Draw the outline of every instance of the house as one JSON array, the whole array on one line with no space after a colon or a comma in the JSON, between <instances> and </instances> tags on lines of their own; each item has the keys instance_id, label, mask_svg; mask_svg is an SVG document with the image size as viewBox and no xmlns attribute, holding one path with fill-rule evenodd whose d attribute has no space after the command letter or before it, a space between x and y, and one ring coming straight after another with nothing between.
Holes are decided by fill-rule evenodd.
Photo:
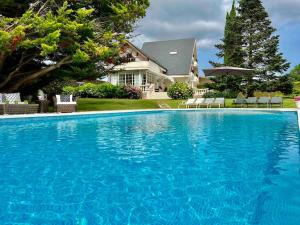
<instances>
[{"instance_id":1,"label":"house","mask_svg":"<svg viewBox=\"0 0 300 225\"><path fill-rule=\"evenodd\" d=\"M108 77L109 82L115 85L132 85L141 88L144 93L144 97L148 99L157 99L168 98L166 92L170 84L177 82L186 82L190 87L195 88L198 82L198 63L196 41L195 39L182 39L180 40L174 40L151 42L145 42L141 50L130 42L128 42L121 48L121 56L127 58L127 63L115 67L113 72Z\"/></svg>"}]
</instances>

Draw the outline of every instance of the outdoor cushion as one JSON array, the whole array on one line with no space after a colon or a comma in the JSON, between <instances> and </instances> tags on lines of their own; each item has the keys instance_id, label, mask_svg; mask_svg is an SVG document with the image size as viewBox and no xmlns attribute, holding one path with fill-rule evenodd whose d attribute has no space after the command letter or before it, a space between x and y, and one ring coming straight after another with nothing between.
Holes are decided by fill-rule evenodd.
<instances>
[{"instance_id":1,"label":"outdoor cushion","mask_svg":"<svg viewBox=\"0 0 300 225\"><path fill-rule=\"evenodd\" d=\"M20 93L10 93L8 94L4 94L4 99L2 100L7 101L8 101L9 104L13 104L17 102L18 103L20 103L21 102Z\"/></svg>"},{"instance_id":2,"label":"outdoor cushion","mask_svg":"<svg viewBox=\"0 0 300 225\"><path fill-rule=\"evenodd\" d=\"M283 102L283 101L282 97L272 97L271 100L271 104L282 104Z\"/></svg>"},{"instance_id":3,"label":"outdoor cushion","mask_svg":"<svg viewBox=\"0 0 300 225\"><path fill-rule=\"evenodd\" d=\"M71 102L71 96L69 95L61 95L60 97L60 101L65 103L66 102Z\"/></svg>"}]
</instances>

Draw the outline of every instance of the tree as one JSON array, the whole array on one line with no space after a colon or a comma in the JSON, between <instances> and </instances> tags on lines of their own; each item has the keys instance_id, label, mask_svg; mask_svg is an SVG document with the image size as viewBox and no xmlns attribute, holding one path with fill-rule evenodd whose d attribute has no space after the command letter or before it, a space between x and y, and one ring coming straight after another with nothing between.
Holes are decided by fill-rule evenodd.
<instances>
[{"instance_id":1,"label":"tree","mask_svg":"<svg viewBox=\"0 0 300 225\"><path fill-rule=\"evenodd\" d=\"M50 74L54 71L64 66L83 63L96 63L98 71L105 70L110 66L123 62L119 57L119 49L132 30L137 19L145 15L145 11L149 4L147 0L138 1L132 0L123 1L119 0L109 1L102 0L94 1L84 0L65 2L51 0L37 1L30 4L30 8L20 17L2 17L0 21L0 91L16 91L23 87L25 87Z\"/></svg>"},{"instance_id":2,"label":"tree","mask_svg":"<svg viewBox=\"0 0 300 225\"><path fill-rule=\"evenodd\" d=\"M245 67L257 70L257 75L263 80L272 80L276 74L281 74L288 69L290 64L284 59L282 53L279 52L279 36L274 34L275 30L272 26L267 12L262 4L261 0L240 0L238 10L239 14L238 19L242 30L243 46Z\"/></svg>"},{"instance_id":3,"label":"tree","mask_svg":"<svg viewBox=\"0 0 300 225\"><path fill-rule=\"evenodd\" d=\"M241 76L223 75L219 75L212 78L210 79L214 82L212 83L207 83L206 86L207 88L218 91L222 92L227 91L238 93L243 91L241 84L243 81L243 77Z\"/></svg>"},{"instance_id":4,"label":"tree","mask_svg":"<svg viewBox=\"0 0 300 225\"><path fill-rule=\"evenodd\" d=\"M221 43L216 45L216 48L220 51L216 54L219 58L223 58L224 60L223 64L213 62L209 62L214 66L221 66L219 65L232 66L241 67L243 64L242 38L241 33L241 29L237 19L237 14L235 5L235 1L233 1L232 7L230 12L226 14L226 21L224 34L224 38L222 40L221 38Z\"/></svg>"},{"instance_id":5,"label":"tree","mask_svg":"<svg viewBox=\"0 0 300 225\"><path fill-rule=\"evenodd\" d=\"M292 70L289 75L290 75L291 78L295 81L300 81L300 64L296 66L294 67L296 68L292 69Z\"/></svg>"},{"instance_id":6,"label":"tree","mask_svg":"<svg viewBox=\"0 0 300 225\"><path fill-rule=\"evenodd\" d=\"M1 0L0 3L0 15L2 15L8 17L19 17L29 8L29 4L34 1L30 0Z\"/></svg>"}]
</instances>

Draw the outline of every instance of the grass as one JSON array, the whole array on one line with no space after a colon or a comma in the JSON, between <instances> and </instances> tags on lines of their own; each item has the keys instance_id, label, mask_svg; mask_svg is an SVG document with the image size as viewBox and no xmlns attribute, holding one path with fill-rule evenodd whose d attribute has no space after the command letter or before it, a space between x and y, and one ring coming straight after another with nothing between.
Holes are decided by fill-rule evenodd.
<instances>
[{"instance_id":1,"label":"grass","mask_svg":"<svg viewBox=\"0 0 300 225\"><path fill-rule=\"evenodd\" d=\"M181 100L138 100L118 99L80 99L78 105L79 112L80 111L98 111L119 110L123 110L146 109L160 109L159 105L162 104L166 104L172 108L178 108L178 105L183 101ZM293 99L285 98L284 101L284 108L294 108L296 107ZM226 99L226 108L234 108L233 101L233 99Z\"/></svg>"},{"instance_id":2,"label":"grass","mask_svg":"<svg viewBox=\"0 0 300 225\"><path fill-rule=\"evenodd\" d=\"M163 103L168 105L173 108L177 108L178 104L183 101L167 100L139 100L117 99L79 99L78 107L79 111L95 111L116 110L123 110L144 109L160 109L159 104Z\"/></svg>"}]
</instances>

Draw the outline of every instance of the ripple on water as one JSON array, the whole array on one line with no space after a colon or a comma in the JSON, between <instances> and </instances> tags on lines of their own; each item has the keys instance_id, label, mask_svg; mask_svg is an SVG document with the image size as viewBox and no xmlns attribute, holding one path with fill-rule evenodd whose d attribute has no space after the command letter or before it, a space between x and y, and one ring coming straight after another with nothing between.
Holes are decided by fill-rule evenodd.
<instances>
[{"instance_id":1,"label":"ripple on water","mask_svg":"<svg viewBox=\"0 0 300 225\"><path fill-rule=\"evenodd\" d=\"M33 225L48 224L92 225L105 224L231 224L264 224L278 224L297 225L300 212L300 183L299 136L296 113L291 113L224 111L212 111L206 112L172 112L150 113L107 116L83 116L75 119L71 117L0 121L0 224L29 224Z\"/></svg>"}]
</instances>

